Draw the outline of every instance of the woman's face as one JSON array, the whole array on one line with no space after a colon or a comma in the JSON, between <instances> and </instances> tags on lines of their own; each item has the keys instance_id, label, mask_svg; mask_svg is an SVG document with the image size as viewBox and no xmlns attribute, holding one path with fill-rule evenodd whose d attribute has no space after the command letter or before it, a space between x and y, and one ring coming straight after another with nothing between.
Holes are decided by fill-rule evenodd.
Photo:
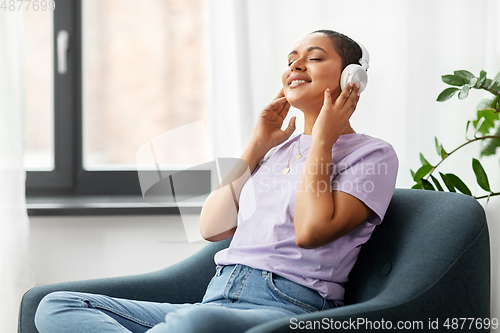
<instances>
[{"instance_id":1,"label":"woman's face","mask_svg":"<svg viewBox=\"0 0 500 333\"><path fill-rule=\"evenodd\" d=\"M332 94L334 101L340 93L340 78L342 66L342 62L340 57L335 50L329 37L321 33L315 33L307 36L298 42L288 56L288 69L282 74L283 90L284 94L288 102L293 106L299 109L303 110L314 107L320 110L324 99L324 92L328 87Z\"/></svg>"}]
</instances>

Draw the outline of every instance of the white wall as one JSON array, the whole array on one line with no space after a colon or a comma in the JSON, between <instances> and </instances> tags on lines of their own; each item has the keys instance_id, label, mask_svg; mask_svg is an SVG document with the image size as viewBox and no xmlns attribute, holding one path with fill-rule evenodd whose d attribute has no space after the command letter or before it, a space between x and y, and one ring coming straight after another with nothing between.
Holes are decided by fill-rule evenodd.
<instances>
[{"instance_id":1,"label":"white wall","mask_svg":"<svg viewBox=\"0 0 500 333\"><path fill-rule=\"evenodd\" d=\"M202 241L189 244L181 221L177 216L168 216L152 215L138 216L88 216L30 217L31 239L31 249L33 261L33 271L36 285L66 281L128 275L149 272L169 266L195 253L206 244Z\"/></svg>"}]
</instances>

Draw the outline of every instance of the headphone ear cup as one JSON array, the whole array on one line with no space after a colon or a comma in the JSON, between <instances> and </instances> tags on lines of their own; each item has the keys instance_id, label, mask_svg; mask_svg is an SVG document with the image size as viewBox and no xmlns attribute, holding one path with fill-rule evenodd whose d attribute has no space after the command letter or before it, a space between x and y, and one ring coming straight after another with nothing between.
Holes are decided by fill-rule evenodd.
<instances>
[{"instance_id":1,"label":"headphone ear cup","mask_svg":"<svg viewBox=\"0 0 500 333\"><path fill-rule=\"evenodd\" d=\"M345 90L344 89L350 80L351 80L353 72L355 71L356 67L360 67L359 65L351 64L347 66L346 66L342 72L341 75L340 82L340 86L341 90Z\"/></svg>"},{"instance_id":2,"label":"headphone ear cup","mask_svg":"<svg viewBox=\"0 0 500 333\"><path fill-rule=\"evenodd\" d=\"M366 88L368 77L366 72L360 65L350 64L342 71L340 82L340 87L342 91L349 82L358 83L360 84L360 93Z\"/></svg>"},{"instance_id":3,"label":"headphone ear cup","mask_svg":"<svg viewBox=\"0 0 500 333\"><path fill-rule=\"evenodd\" d=\"M359 91L360 93L363 92L367 85L368 78L367 73L363 68L359 67L353 74L352 81L354 83L359 83L360 85Z\"/></svg>"}]
</instances>

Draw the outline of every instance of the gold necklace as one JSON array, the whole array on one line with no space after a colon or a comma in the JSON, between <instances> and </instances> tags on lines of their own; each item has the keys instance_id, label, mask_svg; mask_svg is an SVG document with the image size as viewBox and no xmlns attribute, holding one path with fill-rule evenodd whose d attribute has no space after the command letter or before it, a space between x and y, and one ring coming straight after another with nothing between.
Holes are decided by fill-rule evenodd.
<instances>
[{"instance_id":1,"label":"gold necklace","mask_svg":"<svg viewBox=\"0 0 500 333\"><path fill-rule=\"evenodd\" d=\"M291 150L290 154L287 164L287 166L282 170L282 174L285 175L289 173L291 165L292 165L303 156L300 150L300 138L302 137L299 137L298 141L294 143L294 144ZM294 148L297 143L298 143L298 154L295 158L295 162L294 160L290 165L290 160L293 153ZM311 147L309 147L302 152L305 153Z\"/></svg>"}]
</instances>

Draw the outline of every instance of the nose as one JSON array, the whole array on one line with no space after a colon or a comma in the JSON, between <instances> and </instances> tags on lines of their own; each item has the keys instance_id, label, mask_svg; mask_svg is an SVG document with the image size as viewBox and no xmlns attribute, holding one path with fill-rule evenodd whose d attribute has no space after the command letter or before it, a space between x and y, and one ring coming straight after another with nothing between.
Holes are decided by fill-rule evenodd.
<instances>
[{"instance_id":1,"label":"nose","mask_svg":"<svg viewBox=\"0 0 500 333\"><path fill-rule=\"evenodd\" d=\"M295 71L300 72L305 70L305 68L302 64L301 66L294 66L292 69L292 71Z\"/></svg>"},{"instance_id":2,"label":"nose","mask_svg":"<svg viewBox=\"0 0 500 333\"><path fill-rule=\"evenodd\" d=\"M290 67L291 70L294 71L303 71L305 70L305 66L303 61L301 60L303 59L298 59L292 63Z\"/></svg>"},{"instance_id":3,"label":"nose","mask_svg":"<svg viewBox=\"0 0 500 333\"><path fill-rule=\"evenodd\" d=\"M294 64L291 66L291 70L294 71L298 71L300 72L305 70L305 66L302 64Z\"/></svg>"}]
</instances>

